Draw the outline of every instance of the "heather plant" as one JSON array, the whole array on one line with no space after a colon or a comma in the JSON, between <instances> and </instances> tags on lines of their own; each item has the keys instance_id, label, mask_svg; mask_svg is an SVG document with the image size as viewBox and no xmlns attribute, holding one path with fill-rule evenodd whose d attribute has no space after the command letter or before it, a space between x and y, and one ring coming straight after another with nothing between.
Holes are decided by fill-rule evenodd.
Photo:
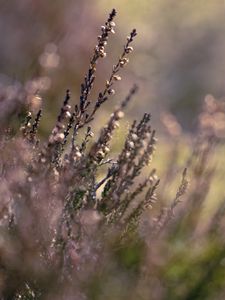
<instances>
[{"instance_id":1,"label":"heather plant","mask_svg":"<svg viewBox=\"0 0 225 300\"><path fill-rule=\"evenodd\" d=\"M115 94L115 84L121 80L120 70L129 62L129 57L133 49L133 41L137 33L135 29L129 34L121 54L103 88L98 94L96 101L90 100L94 86L98 60L106 58L106 48L110 35L114 33L116 11L113 9L101 30L88 70L81 85L80 100L72 109L72 95L68 89L55 124L46 141L40 140L38 132L41 120L44 115L40 106L37 111L28 107L19 132L14 133L7 127L2 130L0 145L1 149L0 170L1 181L0 186L1 197L0 206L0 287L1 299L216 299L224 299L224 263L225 247L223 233L224 200L220 202L203 227L201 215L216 169L212 161L213 154L222 140L225 110L223 103L211 98L207 98L204 110L199 117L199 128L196 141L192 143L189 157L184 163L175 195L172 200L167 197L167 190L172 181L174 164L169 164L165 174L166 181L160 182L152 162L157 140L155 131L150 124L151 115L146 112L140 121L134 121L129 129L122 148L115 157L111 149L114 133L124 115L124 111L138 91L138 87L134 85L125 98L115 109L97 137L91 125L103 104ZM179 133L179 126L173 117L163 116L171 139ZM214 121L220 116L220 126Z\"/></svg>"}]
</instances>

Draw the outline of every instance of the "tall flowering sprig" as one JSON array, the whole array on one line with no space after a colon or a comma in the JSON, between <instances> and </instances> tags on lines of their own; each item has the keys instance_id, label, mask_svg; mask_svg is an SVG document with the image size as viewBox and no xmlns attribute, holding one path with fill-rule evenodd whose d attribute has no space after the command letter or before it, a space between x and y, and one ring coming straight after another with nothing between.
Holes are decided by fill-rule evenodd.
<instances>
[{"instance_id":1,"label":"tall flowering sprig","mask_svg":"<svg viewBox=\"0 0 225 300\"><path fill-rule=\"evenodd\" d=\"M104 187L101 200L99 203L99 209L107 216L110 222L114 219L116 214L121 212L126 205L125 203L130 202L126 196L126 194L134 183L135 178L140 175L141 170L151 159L151 157L155 148L156 139L155 136L155 131L150 128L149 124L150 118L150 114L145 113L141 121L138 123L134 121L130 129L127 137L125 143L124 147L118 158L117 162L117 166L114 171L111 177L107 182ZM109 201L110 198L113 201Z\"/></svg>"},{"instance_id":2,"label":"tall flowering sprig","mask_svg":"<svg viewBox=\"0 0 225 300\"><path fill-rule=\"evenodd\" d=\"M116 110L112 113L108 122L104 128L102 129L99 137L97 141L98 142L95 142L91 148L90 152L90 156L95 160L98 162L101 162L103 158L107 155L110 150L109 148L109 144L112 138L113 131L119 126L118 121L122 118L123 118L124 114L123 110L128 104L132 98L136 93L138 89L138 88L135 84L131 89L128 94L124 100Z\"/></svg>"},{"instance_id":3,"label":"tall flowering sprig","mask_svg":"<svg viewBox=\"0 0 225 300\"><path fill-rule=\"evenodd\" d=\"M46 155L47 156L49 157L51 162L57 165L59 165L59 161L64 149L65 141L67 136L66 135L66 131L73 115L71 112L70 98L71 98L70 90L67 90L66 93L64 100L57 118L56 124L55 125L51 132L50 136L49 136L47 145L42 149L40 154L39 156L41 160L45 159Z\"/></svg>"},{"instance_id":4,"label":"tall flowering sprig","mask_svg":"<svg viewBox=\"0 0 225 300\"><path fill-rule=\"evenodd\" d=\"M106 125L102 129L98 139L92 146L89 152L86 157L86 161L88 165L92 165L92 172L93 176L92 187L91 199L93 199L93 194L95 194L95 201L94 206L97 207L99 201L96 196L96 192L99 188L101 186L112 176L114 172L117 164L110 159L104 160L106 156L110 153L110 143L113 137L113 133L115 129L119 126L119 122L124 116L123 110L128 104L136 93L138 88L135 84L131 89L126 97L119 106L111 115L109 120ZM108 171L105 177L97 183L95 178L97 178L96 173L99 167L105 164L112 164Z\"/></svg>"},{"instance_id":5,"label":"tall flowering sprig","mask_svg":"<svg viewBox=\"0 0 225 300\"><path fill-rule=\"evenodd\" d=\"M32 117L32 112L30 111L27 112L23 123L21 127L20 128L21 133L22 131L23 138L31 143L36 144L39 142L36 136L40 123L40 122L42 115L42 109L40 109L34 118L33 123L32 121L33 115Z\"/></svg>"},{"instance_id":6,"label":"tall flowering sprig","mask_svg":"<svg viewBox=\"0 0 225 300\"><path fill-rule=\"evenodd\" d=\"M116 65L113 66L111 74L108 80L106 80L105 87L103 91L99 93L93 109L91 113L90 114L86 113L87 107L89 106L90 102L86 102L85 109L83 112L77 108L76 109L77 113L78 111L77 119L75 122L72 141L72 147L74 147L75 137L77 133L78 130L93 120L94 116L96 112L103 103L108 100L109 96L111 96L115 94L115 90L111 87L115 84L114 83L121 80L121 76L117 73L129 62L129 60L126 56L133 51L133 47L131 47L131 43L132 43L134 38L137 34L136 29L133 29L129 36L127 37L127 41L125 45L122 53ZM83 105L82 103L82 107L84 107ZM83 99L82 102L83 104Z\"/></svg>"},{"instance_id":7,"label":"tall flowering sprig","mask_svg":"<svg viewBox=\"0 0 225 300\"><path fill-rule=\"evenodd\" d=\"M38 129L42 115L42 110L40 109L36 115L35 119L32 125L32 128L29 133L30 137L30 141L34 142L35 140Z\"/></svg>"},{"instance_id":8,"label":"tall flowering sprig","mask_svg":"<svg viewBox=\"0 0 225 300\"><path fill-rule=\"evenodd\" d=\"M71 106L69 105L70 97L70 91L68 90L67 89L63 104L60 110L60 112L57 118L57 122L56 123L49 138L48 145L48 147L52 147L54 143L63 143L65 137L64 135L65 123L64 125L65 121L66 120L71 118L71 112L70 114Z\"/></svg>"},{"instance_id":9,"label":"tall flowering sprig","mask_svg":"<svg viewBox=\"0 0 225 300\"><path fill-rule=\"evenodd\" d=\"M107 44L108 38L110 34L111 33L115 33L114 31L115 23L113 22L114 18L116 15L116 11L117 10L113 9L109 16L109 17L104 26L101 27L102 34L98 36L98 43L94 49L94 53L90 61L90 64L88 72L85 76L84 83L81 84L80 106L80 112L83 114L90 102L87 102L88 96L90 93L91 89L92 89L95 78L96 67L98 59L106 57L105 47Z\"/></svg>"},{"instance_id":10,"label":"tall flowering sprig","mask_svg":"<svg viewBox=\"0 0 225 300\"><path fill-rule=\"evenodd\" d=\"M74 127L72 141L72 148L74 148L74 144L75 138L77 131L82 125L88 117L88 113L86 113L91 101L88 101L88 96L89 96L95 80L96 76L95 77L97 63L100 58L106 57L105 48L107 44L110 33L115 33L114 28L115 26L114 19L116 15L116 11L117 10L113 9L104 25L101 28L102 33L98 37L98 43L95 47L93 56L92 56L87 74L85 76L84 81L81 85L80 104L75 106L74 115Z\"/></svg>"},{"instance_id":11,"label":"tall flowering sprig","mask_svg":"<svg viewBox=\"0 0 225 300\"><path fill-rule=\"evenodd\" d=\"M32 114L29 110L26 114L24 121L21 127L20 126L20 131L21 131L24 138L27 138L31 129L32 125L31 121L32 119Z\"/></svg>"},{"instance_id":12,"label":"tall flowering sprig","mask_svg":"<svg viewBox=\"0 0 225 300\"><path fill-rule=\"evenodd\" d=\"M134 48L129 45L133 42L134 37L137 35L136 29L133 29L129 36L127 38L127 42L124 46L124 49L116 65L113 66L112 71L112 72L109 78L106 82L105 87L103 91L99 93L98 98L95 104L93 111L87 120L87 122L91 121L92 120L95 113L104 102L108 100L109 95L114 95L115 91L112 87L116 81L120 81L121 77L118 73L129 61L129 59L125 56L128 54L132 52Z\"/></svg>"}]
</instances>

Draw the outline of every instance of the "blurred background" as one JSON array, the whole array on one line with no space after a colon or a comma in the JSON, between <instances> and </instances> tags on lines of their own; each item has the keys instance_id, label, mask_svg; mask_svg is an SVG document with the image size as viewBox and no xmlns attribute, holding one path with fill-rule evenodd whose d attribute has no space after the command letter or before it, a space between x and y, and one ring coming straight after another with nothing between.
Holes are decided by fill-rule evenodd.
<instances>
[{"instance_id":1,"label":"blurred background","mask_svg":"<svg viewBox=\"0 0 225 300\"><path fill-rule=\"evenodd\" d=\"M98 77L91 99L95 101L95 97L101 89L106 77L110 75L111 67L116 61L120 54L127 35L135 27L139 33L135 43L135 51L131 56L130 63L122 75L123 79L116 88L116 94L104 108L106 109L121 100L134 82L139 84L141 88L136 100L129 110L129 116L138 117L146 111L152 112L153 121L157 124L163 111L168 111L173 114L184 129L189 132L195 130L197 116L205 96L211 94L220 99L225 95L225 0L219 0L141 0L115 0L109 1L101 0L89 1L85 0L49 1L19 0L21 1L0 0L0 34L1 38L0 53L0 118L7 118L15 109L18 103L23 103L25 98L24 91L32 97L36 92L42 97L45 110L42 132L46 132L49 124L53 123L66 89L71 88L73 103L78 102L80 87L89 63L89 58L96 43L96 38L100 31L100 27L113 7L117 9L118 14L116 18L116 35L112 36L107 47L107 58L101 61L98 67ZM104 118L103 113L98 118Z\"/></svg>"}]
</instances>

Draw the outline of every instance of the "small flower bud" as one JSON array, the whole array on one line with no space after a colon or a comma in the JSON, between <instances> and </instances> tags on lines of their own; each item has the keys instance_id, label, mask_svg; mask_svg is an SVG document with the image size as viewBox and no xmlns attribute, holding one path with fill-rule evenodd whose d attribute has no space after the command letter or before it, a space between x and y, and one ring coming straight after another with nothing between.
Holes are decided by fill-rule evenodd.
<instances>
[{"instance_id":1,"label":"small flower bud","mask_svg":"<svg viewBox=\"0 0 225 300\"><path fill-rule=\"evenodd\" d=\"M94 137L94 133L91 131L90 130L89 135L90 137Z\"/></svg>"},{"instance_id":2,"label":"small flower bud","mask_svg":"<svg viewBox=\"0 0 225 300\"><path fill-rule=\"evenodd\" d=\"M119 64L122 69L124 65L124 61L121 60Z\"/></svg>"},{"instance_id":3,"label":"small flower bud","mask_svg":"<svg viewBox=\"0 0 225 300\"><path fill-rule=\"evenodd\" d=\"M131 136L132 140L135 141L139 138L138 137L137 135L133 133Z\"/></svg>"},{"instance_id":4,"label":"small flower bud","mask_svg":"<svg viewBox=\"0 0 225 300\"><path fill-rule=\"evenodd\" d=\"M25 131L26 127L25 129L25 126L21 126L23 127L20 127L20 131Z\"/></svg>"},{"instance_id":5,"label":"small flower bud","mask_svg":"<svg viewBox=\"0 0 225 300\"><path fill-rule=\"evenodd\" d=\"M64 106L64 110L69 111L71 108L72 107L68 104Z\"/></svg>"},{"instance_id":6,"label":"small flower bud","mask_svg":"<svg viewBox=\"0 0 225 300\"><path fill-rule=\"evenodd\" d=\"M158 176L155 174L154 173L153 178L155 181L158 180Z\"/></svg>"},{"instance_id":7,"label":"small flower bud","mask_svg":"<svg viewBox=\"0 0 225 300\"><path fill-rule=\"evenodd\" d=\"M121 79L122 78L118 75L114 75L113 78L115 81L120 81Z\"/></svg>"},{"instance_id":8,"label":"small flower bud","mask_svg":"<svg viewBox=\"0 0 225 300\"><path fill-rule=\"evenodd\" d=\"M55 141L58 142L62 142L63 141L65 136L64 135L63 133L58 133L54 138Z\"/></svg>"},{"instance_id":9,"label":"small flower bud","mask_svg":"<svg viewBox=\"0 0 225 300\"><path fill-rule=\"evenodd\" d=\"M98 151L97 154L97 158L102 159L105 155L103 151Z\"/></svg>"},{"instance_id":10,"label":"small flower bud","mask_svg":"<svg viewBox=\"0 0 225 300\"><path fill-rule=\"evenodd\" d=\"M148 180L149 180L150 183L154 182L153 181L153 177L151 175Z\"/></svg>"},{"instance_id":11,"label":"small flower bud","mask_svg":"<svg viewBox=\"0 0 225 300\"><path fill-rule=\"evenodd\" d=\"M108 92L109 95L114 95L115 94L115 90L113 89L109 89Z\"/></svg>"},{"instance_id":12,"label":"small flower bud","mask_svg":"<svg viewBox=\"0 0 225 300\"><path fill-rule=\"evenodd\" d=\"M82 154L81 155L80 151L76 151L75 154L76 159L77 158L81 158Z\"/></svg>"},{"instance_id":13,"label":"small flower bud","mask_svg":"<svg viewBox=\"0 0 225 300\"><path fill-rule=\"evenodd\" d=\"M99 51L99 53L100 57L105 58L106 57L106 53L103 51Z\"/></svg>"},{"instance_id":14,"label":"small flower bud","mask_svg":"<svg viewBox=\"0 0 225 300\"><path fill-rule=\"evenodd\" d=\"M41 163L45 163L46 162L46 158L44 157L41 158Z\"/></svg>"},{"instance_id":15,"label":"small flower bud","mask_svg":"<svg viewBox=\"0 0 225 300\"><path fill-rule=\"evenodd\" d=\"M59 130L58 129L57 127L54 127L52 131L53 134L57 134Z\"/></svg>"},{"instance_id":16,"label":"small flower bud","mask_svg":"<svg viewBox=\"0 0 225 300\"><path fill-rule=\"evenodd\" d=\"M106 135L107 138L110 139L112 138L112 135L108 132Z\"/></svg>"},{"instance_id":17,"label":"small flower bud","mask_svg":"<svg viewBox=\"0 0 225 300\"><path fill-rule=\"evenodd\" d=\"M115 113L115 117L118 119L120 119L124 117L124 112L122 111L118 111Z\"/></svg>"},{"instance_id":18,"label":"small flower bud","mask_svg":"<svg viewBox=\"0 0 225 300\"><path fill-rule=\"evenodd\" d=\"M66 111L65 116L67 119L71 118L71 113L68 111Z\"/></svg>"},{"instance_id":19,"label":"small flower bud","mask_svg":"<svg viewBox=\"0 0 225 300\"><path fill-rule=\"evenodd\" d=\"M110 151L110 150L106 145L103 149L103 150L105 153L109 153Z\"/></svg>"},{"instance_id":20,"label":"small flower bud","mask_svg":"<svg viewBox=\"0 0 225 300\"><path fill-rule=\"evenodd\" d=\"M29 176L27 179L28 182L32 182L33 181L31 177Z\"/></svg>"},{"instance_id":21,"label":"small flower bud","mask_svg":"<svg viewBox=\"0 0 225 300\"><path fill-rule=\"evenodd\" d=\"M128 158L130 157L130 152L126 152L125 157Z\"/></svg>"},{"instance_id":22,"label":"small flower bud","mask_svg":"<svg viewBox=\"0 0 225 300\"><path fill-rule=\"evenodd\" d=\"M120 60L120 66L122 67L126 65L129 61L129 59L128 58L124 58Z\"/></svg>"},{"instance_id":23,"label":"small flower bud","mask_svg":"<svg viewBox=\"0 0 225 300\"><path fill-rule=\"evenodd\" d=\"M129 148L133 149L134 147L134 143L132 141L128 141L128 144Z\"/></svg>"},{"instance_id":24,"label":"small flower bud","mask_svg":"<svg viewBox=\"0 0 225 300\"><path fill-rule=\"evenodd\" d=\"M54 143L54 136L51 134L48 141L51 145L52 144Z\"/></svg>"},{"instance_id":25,"label":"small flower bud","mask_svg":"<svg viewBox=\"0 0 225 300\"><path fill-rule=\"evenodd\" d=\"M126 48L125 51L127 53L131 53L133 51L133 47L130 46Z\"/></svg>"},{"instance_id":26,"label":"small flower bud","mask_svg":"<svg viewBox=\"0 0 225 300\"><path fill-rule=\"evenodd\" d=\"M119 128L119 123L115 121L112 126L113 128L114 129Z\"/></svg>"}]
</instances>

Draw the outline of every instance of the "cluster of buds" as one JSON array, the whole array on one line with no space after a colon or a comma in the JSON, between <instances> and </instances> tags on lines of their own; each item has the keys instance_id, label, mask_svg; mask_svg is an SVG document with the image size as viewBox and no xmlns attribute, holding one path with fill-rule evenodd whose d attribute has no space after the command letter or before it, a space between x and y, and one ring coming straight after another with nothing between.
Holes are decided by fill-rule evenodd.
<instances>
[{"instance_id":1,"label":"cluster of buds","mask_svg":"<svg viewBox=\"0 0 225 300\"><path fill-rule=\"evenodd\" d=\"M125 99L121 104L119 108L116 109L114 113L111 114L108 124L105 126L100 135L98 142L94 144L94 145L91 150L91 155L95 157L96 156L98 160L102 160L107 154L109 152L109 148L108 146L112 138L112 134L115 129L119 127L119 121L124 117L124 113L123 110L127 105L131 99L133 95L137 92L137 85L133 86L129 93ZM127 153L127 158L130 154L131 153ZM117 75L114 75L119 77L118 81L121 78ZM136 135L136 139L133 140L137 140L138 137Z\"/></svg>"},{"instance_id":2,"label":"cluster of buds","mask_svg":"<svg viewBox=\"0 0 225 300\"><path fill-rule=\"evenodd\" d=\"M120 81L122 79L121 76L117 75L114 75L113 78L115 81Z\"/></svg>"},{"instance_id":3,"label":"cluster of buds","mask_svg":"<svg viewBox=\"0 0 225 300\"><path fill-rule=\"evenodd\" d=\"M123 168L127 170L126 171L130 170L131 174L129 175L132 177L139 173L140 169L144 166L148 164L151 159L153 153L155 149L156 138L155 137L155 131L152 131L150 126L148 124L150 120L150 114L145 114L143 118L138 125L135 121L131 128L125 143L125 146L120 158L127 166Z\"/></svg>"},{"instance_id":4,"label":"cluster of buds","mask_svg":"<svg viewBox=\"0 0 225 300\"><path fill-rule=\"evenodd\" d=\"M79 147L77 146L74 147L73 155L73 159L75 162L79 160L82 156L82 152L81 154Z\"/></svg>"},{"instance_id":5,"label":"cluster of buds","mask_svg":"<svg viewBox=\"0 0 225 300\"><path fill-rule=\"evenodd\" d=\"M37 142L38 144L38 141L36 137L36 135L39 125L42 114L42 110L39 110L33 122L34 123L31 123L32 117L32 113L30 112L28 112L25 118L24 124L20 127L20 131L22 132L24 138L28 140L28 141L32 143Z\"/></svg>"},{"instance_id":6,"label":"cluster of buds","mask_svg":"<svg viewBox=\"0 0 225 300\"><path fill-rule=\"evenodd\" d=\"M38 142L38 139L36 137L37 132L40 122L40 121L42 114L42 110L40 109L37 114L33 123L32 128L29 133L29 138L30 142L36 142L34 141Z\"/></svg>"},{"instance_id":7,"label":"cluster of buds","mask_svg":"<svg viewBox=\"0 0 225 300\"><path fill-rule=\"evenodd\" d=\"M81 124L81 120L83 117L90 103L90 101L88 101L88 95L89 95L94 83L95 77L96 67L98 59L106 57L106 53L105 48L107 44L110 33L114 33L114 30L115 24L113 20L116 15L116 13L115 9L113 9L104 25L104 26L101 27L102 34L98 36L98 44L95 46L94 53L90 61L90 64L89 69L85 77L84 83L81 84L80 107L80 113L81 111L80 119L78 122L80 127L79 128L83 127L83 125L87 123L92 119L93 115L98 107L100 106L101 102L104 102L107 98L103 96L108 92L106 91L104 95L101 92L98 97L102 99L98 101L97 101L94 112L84 121L82 127ZM74 126L74 132L73 136L75 136L76 128Z\"/></svg>"},{"instance_id":8,"label":"cluster of buds","mask_svg":"<svg viewBox=\"0 0 225 300\"><path fill-rule=\"evenodd\" d=\"M132 140L128 140L127 143L128 148L129 150L134 149L135 144L134 143Z\"/></svg>"},{"instance_id":9,"label":"cluster of buds","mask_svg":"<svg viewBox=\"0 0 225 300\"><path fill-rule=\"evenodd\" d=\"M93 138L94 137L94 133L92 131L90 126L88 126L87 129L84 139L80 147L80 152L83 153L84 153L84 152L86 149L87 145L89 141L89 138Z\"/></svg>"},{"instance_id":10,"label":"cluster of buds","mask_svg":"<svg viewBox=\"0 0 225 300\"><path fill-rule=\"evenodd\" d=\"M123 58L121 59L120 59L119 63L121 68L123 68L127 63L128 65L129 59L127 58Z\"/></svg>"},{"instance_id":11,"label":"cluster of buds","mask_svg":"<svg viewBox=\"0 0 225 300\"><path fill-rule=\"evenodd\" d=\"M159 179L156 173L156 169L153 169L148 178L149 183L153 184L153 182L158 180Z\"/></svg>"},{"instance_id":12,"label":"cluster of buds","mask_svg":"<svg viewBox=\"0 0 225 300\"><path fill-rule=\"evenodd\" d=\"M152 205L157 201L157 197L156 190L158 186L160 181L159 181L158 177L154 171L154 174L153 174L149 177L150 187L149 187L147 192L146 193L144 203L144 208L152 208Z\"/></svg>"},{"instance_id":13,"label":"cluster of buds","mask_svg":"<svg viewBox=\"0 0 225 300\"><path fill-rule=\"evenodd\" d=\"M131 46L129 46L125 48L125 52L128 54L132 52L133 51L133 47Z\"/></svg>"},{"instance_id":14,"label":"cluster of buds","mask_svg":"<svg viewBox=\"0 0 225 300\"><path fill-rule=\"evenodd\" d=\"M58 143L62 143L64 139L65 135L64 137L64 133L60 132L54 132L54 134L51 134L49 138L49 143L51 144ZM56 129L55 127L54 129Z\"/></svg>"},{"instance_id":15,"label":"cluster of buds","mask_svg":"<svg viewBox=\"0 0 225 300\"><path fill-rule=\"evenodd\" d=\"M129 45L133 42L134 37L137 35L136 29L133 29L129 36L127 38L127 42L125 46L124 47L124 51L119 61L119 65L122 69L129 61L130 60L126 57L125 56L133 51L133 47Z\"/></svg>"},{"instance_id":16,"label":"cluster of buds","mask_svg":"<svg viewBox=\"0 0 225 300\"><path fill-rule=\"evenodd\" d=\"M61 108L60 114L58 115L57 122L54 128L53 129L51 134L49 138L49 144L59 143L63 143L63 142L65 138L64 129L65 131L65 123L64 125L65 120L67 120L71 118L71 107L69 104L70 94L69 90L67 90L65 99Z\"/></svg>"},{"instance_id":17,"label":"cluster of buds","mask_svg":"<svg viewBox=\"0 0 225 300\"><path fill-rule=\"evenodd\" d=\"M115 90L113 89L108 89L108 94L110 95L114 95L115 94Z\"/></svg>"},{"instance_id":18,"label":"cluster of buds","mask_svg":"<svg viewBox=\"0 0 225 300\"><path fill-rule=\"evenodd\" d=\"M107 57L106 56L106 54L104 46L99 46L101 47L96 46L96 50L99 52L99 56L103 58Z\"/></svg>"},{"instance_id":19,"label":"cluster of buds","mask_svg":"<svg viewBox=\"0 0 225 300\"><path fill-rule=\"evenodd\" d=\"M25 118L24 124L20 127L20 131L21 131L24 137L26 137L32 126L31 122L32 116L31 112L27 112L27 114Z\"/></svg>"},{"instance_id":20,"label":"cluster of buds","mask_svg":"<svg viewBox=\"0 0 225 300\"><path fill-rule=\"evenodd\" d=\"M127 38L127 42L124 47L124 49L116 65L113 65L112 72L111 76L110 77L106 82L105 88L103 92L100 92L97 100L95 105L94 112L100 107L102 103L103 103L108 99L108 95L110 96L115 94L115 91L112 87L115 81L120 81L121 77L118 73L122 67L123 68L127 63L128 65L129 60L126 56L126 54L132 53L133 49L130 45L134 38L137 34L135 29L133 29L129 36ZM102 50L104 53L103 49Z\"/></svg>"},{"instance_id":21,"label":"cluster of buds","mask_svg":"<svg viewBox=\"0 0 225 300\"><path fill-rule=\"evenodd\" d=\"M112 138L112 134L115 129L119 127L119 120L124 117L124 115L123 111L119 108L113 113L112 113L108 123L107 124L102 130L100 134L100 136L98 140L92 147L90 153L91 156L95 158L98 162L102 161L105 157L110 151L109 144Z\"/></svg>"},{"instance_id":22,"label":"cluster of buds","mask_svg":"<svg viewBox=\"0 0 225 300\"><path fill-rule=\"evenodd\" d=\"M103 58L106 57L105 46L107 45L109 34L112 33L114 34L115 32L114 30L115 24L113 20L116 14L116 13L115 9L113 9L109 16L109 17L104 26L101 26L101 28L102 34L98 36L98 44L95 49L97 58L98 56Z\"/></svg>"}]
</instances>

